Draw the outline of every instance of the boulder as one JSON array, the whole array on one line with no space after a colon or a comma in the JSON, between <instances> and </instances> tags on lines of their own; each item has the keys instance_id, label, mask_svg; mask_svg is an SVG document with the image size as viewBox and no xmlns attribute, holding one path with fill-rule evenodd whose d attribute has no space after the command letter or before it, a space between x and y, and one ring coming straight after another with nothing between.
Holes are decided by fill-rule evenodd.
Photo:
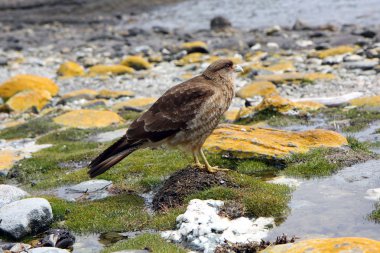
<instances>
[{"instance_id":1,"label":"boulder","mask_svg":"<svg viewBox=\"0 0 380 253\"><path fill-rule=\"evenodd\" d=\"M281 159L295 153L307 153L311 148L326 147L340 147L348 144L346 138L340 134L333 131L318 129L298 132L292 131L288 131L266 128L259 128L255 127L229 124L224 124L215 130L206 141L203 147L207 150L214 153L219 153L231 158L252 158L256 157L270 160Z\"/></svg>"},{"instance_id":2,"label":"boulder","mask_svg":"<svg viewBox=\"0 0 380 253\"><path fill-rule=\"evenodd\" d=\"M124 58L121 64L134 69L135 70L144 70L152 68L152 65L146 60L143 57L139 56L126 56L128 57Z\"/></svg>"},{"instance_id":3,"label":"boulder","mask_svg":"<svg viewBox=\"0 0 380 253\"><path fill-rule=\"evenodd\" d=\"M146 109L158 99L154 98L146 97L148 98L134 98L123 102L117 103L111 108L116 111L123 110L135 110L140 111Z\"/></svg>"},{"instance_id":4,"label":"boulder","mask_svg":"<svg viewBox=\"0 0 380 253\"><path fill-rule=\"evenodd\" d=\"M323 50L320 50L313 53L309 56L316 57L323 59L332 56L347 54L354 53L357 49L356 47L352 46L348 46L342 45L344 46L340 46Z\"/></svg>"},{"instance_id":5,"label":"boulder","mask_svg":"<svg viewBox=\"0 0 380 253\"><path fill-rule=\"evenodd\" d=\"M20 200L7 204L0 208L0 232L9 236L15 239L20 239L27 235L33 235L47 228L51 223L53 218L52 209L49 202L45 199L41 198L30 198L26 199Z\"/></svg>"},{"instance_id":6,"label":"boulder","mask_svg":"<svg viewBox=\"0 0 380 253\"><path fill-rule=\"evenodd\" d=\"M134 73L134 69L133 68L122 65L97 65L93 66L89 69L88 74L89 76L106 75L115 75L130 74Z\"/></svg>"},{"instance_id":7,"label":"boulder","mask_svg":"<svg viewBox=\"0 0 380 253\"><path fill-rule=\"evenodd\" d=\"M271 246L260 252L263 253L294 253L296 252L303 253L332 252L337 253L359 253L380 252L380 242L373 240L365 238L358 238L349 237L345 238L336 238L314 239L307 240L294 243L281 245Z\"/></svg>"},{"instance_id":8,"label":"boulder","mask_svg":"<svg viewBox=\"0 0 380 253\"><path fill-rule=\"evenodd\" d=\"M58 92L59 88L51 79L38 76L30 75L17 75L5 82L0 85L0 97L4 99L8 99L17 93L21 91L28 90L45 90L49 92L51 96L55 96Z\"/></svg>"},{"instance_id":9,"label":"boulder","mask_svg":"<svg viewBox=\"0 0 380 253\"><path fill-rule=\"evenodd\" d=\"M36 108L39 112L51 99L51 95L48 91L44 90L26 90L18 93L13 96L9 99L8 99L6 103L6 107L12 112L21 113L26 111L32 108Z\"/></svg>"},{"instance_id":10,"label":"boulder","mask_svg":"<svg viewBox=\"0 0 380 253\"><path fill-rule=\"evenodd\" d=\"M66 77L74 77L83 76L85 73L85 71L83 67L77 63L75 62L69 61L60 65L59 70L58 68L57 73L59 76Z\"/></svg>"},{"instance_id":11,"label":"boulder","mask_svg":"<svg viewBox=\"0 0 380 253\"><path fill-rule=\"evenodd\" d=\"M87 128L95 128L106 127L115 124L121 123L124 120L116 113L109 111L91 110L87 110L76 110L68 112L53 119L55 123L69 127L80 128L86 129Z\"/></svg>"},{"instance_id":12,"label":"boulder","mask_svg":"<svg viewBox=\"0 0 380 253\"><path fill-rule=\"evenodd\" d=\"M352 105L358 106L371 107L380 107L380 95L376 95L376 96L363 97L350 100L349 103Z\"/></svg>"},{"instance_id":13,"label":"boulder","mask_svg":"<svg viewBox=\"0 0 380 253\"><path fill-rule=\"evenodd\" d=\"M237 91L236 96L237 96L244 99L249 98L256 96L259 96L266 97L270 95L278 94L276 87L273 83L266 81L255 81L251 83L246 85L239 90Z\"/></svg>"},{"instance_id":14,"label":"boulder","mask_svg":"<svg viewBox=\"0 0 380 253\"><path fill-rule=\"evenodd\" d=\"M15 201L19 200L28 196L29 196L29 194L23 190L17 187L10 185L0 184L0 208L5 205Z\"/></svg>"}]
</instances>

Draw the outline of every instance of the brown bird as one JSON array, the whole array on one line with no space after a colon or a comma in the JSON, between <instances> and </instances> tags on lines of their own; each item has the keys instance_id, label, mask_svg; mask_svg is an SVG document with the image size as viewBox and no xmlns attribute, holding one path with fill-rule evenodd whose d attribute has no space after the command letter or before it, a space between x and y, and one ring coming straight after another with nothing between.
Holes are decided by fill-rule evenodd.
<instances>
[{"instance_id":1,"label":"brown bird","mask_svg":"<svg viewBox=\"0 0 380 253\"><path fill-rule=\"evenodd\" d=\"M240 66L234 67L232 60L223 59L213 62L202 74L173 87L167 91L144 113L132 123L124 136L108 148L90 163L89 168L89 172L90 177L95 177L103 173L119 162L127 156L138 149L163 145L180 148L182 150L192 153L196 166L200 168L205 168L210 172L215 172L222 169L210 166L201 148L206 139L217 126L221 117L230 106L234 93L234 71L243 71ZM205 166L199 162L198 155L202 156Z\"/></svg>"}]
</instances>

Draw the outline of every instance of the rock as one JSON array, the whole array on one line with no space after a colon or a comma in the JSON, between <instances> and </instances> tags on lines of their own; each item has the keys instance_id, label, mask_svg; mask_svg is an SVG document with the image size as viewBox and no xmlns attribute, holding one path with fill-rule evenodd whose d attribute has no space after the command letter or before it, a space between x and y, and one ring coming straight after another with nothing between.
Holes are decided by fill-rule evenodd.
<instances>
[{"instance_id":1,"label":"rock","mask_svg":"<svg viewBox=\"0 0 380 253\"><path fill-rule=\"evenodd\" d=\"M352 105L359 106L376 107L380 107L380 95L375 95L377 96L372 96L366 97L356 98L349 101L350 104Z\"/></svg>"},{"instance_id":2,"label":"rock","mask_svg":"<svg viewBox=\"0 0 380 253\"><path fill-rule=\"evenodd\" d=\"M298 180L294 178L288 178L283 176L280 176L276 177L267 182L275 184L279 184L286 185L290 187L297 187L301 185L301 182Z\"/></svg>"},{"instance_id":3,"label":"rock","mask_svg":"<svg viewBox=\"0 0 380 253\"><path fill-rule=\"evenodd\" d=\"M306 47L310 47L314 45L313 41L309 40L297 40L296 43L299 47L305 48Z\"/></svg>"},{"instance_id":4,"label":"rock","mask_svg":"<svg viewBox=\"0 0 380 253\"><path fill-rule=\"evenodd\" d=\"M336 78L334 74L322 73L283 73L285 74L269 75L262 75L256 76L256 80L264 81L268 81L276 83L282 83L290 81L302 81L309 82L322 79L327 79L327 80Z\"/></svg>"},{"instance_id":5,"label":"rock","mask_svg":"<svg viewBox=\"0 0 380 253\"><path fill-rule=\"evenodd\" d=\"M70 231L63 229L52 229L48 231L46 236L38 242L37 247L53 247L63 249L68 249L72 248L73 244L74 244L76 239L75 239L74 235L71 234Z\"/></svg>"},{"instance_id":6,"label":"rock","mask_svg":"<svg viewBox=\"0 0 380 253\"><path fill-rule=\"evenodd\" d=\"M6 204L16 201L29 196L29 194L21 189L17 187L10 185L0 184L0 208Z\"/></svg>"},{"instance_id":7,"label":"rock","mask_svg":"<svg viewBox=\"0 0 380 253\"><path fill-rule=\"evenodd\" d=\"M113 252L114 253L150 253L150 251L146 250L125 250L121 251Z\"/></svg>"},{"instance_id":8,"label":"rock","mask_svg":"<svg viewBox=\"0 0 380 253\"><path fill-rule=\"evenodd\" d=\"M296 102L300 102L311 101L323 104L327 106L337 106L341 105L346 104L351 100L359 97L363 95L363 93L359 92L353 92L341 96L331 97L321 97L307 98L297 99L293 100Z\"/></svg>"},{"instance_id":9,"label":"rock","mask_svg":"<svg viewBox=\"0 0 380 253\"><path fill-rule=\"evenodd\" d=\"M117 91L102 89L104 90L99 91L99 92L96 97L98 98L111 99L118 99L124 97L132 97L135 95L134 92L130 91Z\"/></svg>"},{"instance_id":10,"label":"rock","mask_svg":"<svg viewBox=\"0 0 380 253\"><path fill-rule=\"evenodd\" d=\"M90 110L73 110L75 111L68 112L53 119L55 123L69 127L80 128L86 129L87 128L95 128L106 127L115 124L121 123L124 120L120 116L115 113L110 111Z\"/></svg>"},{"instance_id":11,"label":"rock","mask_svg":"<svg viewBox=\"0 0 380 253\"><path fill-rule=\"evenodd\" d=\"M298 31L307 30L312 30L312 27L308 25L302 21L298 19L297 19L294 24L292 28L292 30Z\"/></svg>"},{"instance_id":12,"label":"rock","mask_svg":"<svg viewBox=\"0 0 380 253\"><path fill-rule=\"evenodd\" d=\"M57 72L58 75L64 77L74 77L83 76L85 73L85 71L83 67L77 63L75 62L69 61L60 65L60 66Z\"/></svg>"},{"instance_id":13,"label":"rock","mask_svg":"<svg viewBox=\"0 0 380 253\"><path fill-rule=\"evenodd\" d=\"M13 253L14 252L18 253L21 252L29 252L30 248L31 250L31 245L22 243L18 243L14 244L10 249L9 247L9 251ZM3 252L0 247L0 252L3 253ZM7 246L6 248L8 248Z\"/></svg>"},{"instance_id":14,"label":"rock","mask_svg":"<svg viewBox=\"0 0 380 253\"><path fill-rule=\"evenodd\" d=\"M188 42L184 43L179 47L183 50L186 50L188 54L197 53L208 53L208 47L206 43L202 41L195 41L191 42Z\"/></svg>"},{"instance_id":15,"label":"rock","mask_svg":"<svg viewBox=\"0 0 380 253\"><path fill-rule=\"evenodd\" d=\"M141 111L148 108L151 105L158 99L155 98L134 98L123 102L117 103L111 108L116 111L123 110L134 110Z\"/></svg>"},{"instance_id":16,"label":"rock","mask_svg":"<svg viewBox=\"0 0 380 253\"><path fill-rule=\"evenodd\" d=\"M165 35L170 34L170 30L167 28L160 26L153 26L152 28L155 33L161 34Z\"/></svg>"},{"instance_id":17,"label":"rock","mask_svg":"<svg viewBox=\"0 0 380 253\"><path fill-rule=\"evenodd\" d=\"M217 16L213 18L212 18L210 22L210 29L215 31L220 32L224 31L229 30L232 26L231 22L226 18L222 16Z\"/></svg>"},{"instance_id":18,"label":"rock","mask_svg":"<svg viewBox=\"0 0 380 253\"><path fill-rule=\"evenodd\" d=\"M128 57L124 58L121 64L134 69L137 70L144 70L152 68L152 65L146 60L143 57L139 56L126 56Z\"/></svg>"},{"instance_id":19,"label":"rock","mask_svg":"<svg viewBox=\"0 0 380 253\"><path fill-rule=\"evenodd\" d=\"M106 189L112 186L112 181L102 180L89 180L91 181L86 181L73 186L67 188L67 191L69 191L81 193L88 193L95 192L97 191Z\"/></svg>"},{"instance_id":20,"label":"rock","mask_svg":"<svg viewBox=\"0 0 380 253\"><path fill-rule=\"evenodd\" d=\"M59 103L62 104L69 102L73 102L72 101L84 99L89 100L93 100L99 94L98 91L93 90L89 89L80 89L82 90L78 90L67 93L63 95Z\"/></svg>"},{"instance_id":21,"label":"rock","mask_svg":"<svg viewBox=\"0 0 380 253\"><path fill-rule=\"evenodd\" d=\"M16 154L16 152L7 150L0 150L0 174L5 175L7 175L8 172L12 167L15 162L23 158Z\"/></svg>"},{"instance_id":22,"label":"rock","mask_svg":"<svg viewBox=\"0 0 380 253\"><path fill-rule=\"evenodd\" d=\"M213 153L220 153L228 157L235 158L250 158L257 157L271 160L276 159L282 159L291 154L298 153L307 153L311 148L324 147L340 147L348 144L345 137L333 131L319 129L297 132L272 129L260 128L245 126L226 124L215 130L212 134L206 141L203 147Z\"/></svg>"},{"instance_id":23,"label":"rock","mask_svg":"<svg viewBox=\"0 0 380 253\"><path fill-rule=\"evenodd\" d=\"M130 74L134 73L134 69L123 65L95 65L89 69L88 74L89 76L106 75L115 75Z\"/></svg>"},{"instance_id":24,"label":"rock","mask_svg":"<svg viewBox=\"0 0 380 253\"><path fill-rule=\"evenodd\" d=\"M224 118L229 122L234 122L234 121L239 119L240 109L230 109L224 113Z\"/></svg>"},{"instance_id":25,"label":"rock","mask_svg":"<svg viewBox=\"0 0 380 253\"><path fill-rule=\"evenodd\" d=\"M268 42L266 46L270 49L275 50L275 49L279 49L280 47L277 43L273 42Z\"/></svg>"},{"instance_id":26,"label":"rock","mask_svg":"<svg viewBox=\"0 0 380 253\"><path fill-rule=\"evenodd\" d=\"M358 34L366 38L370 38L371 39L376 37L377 33L374 31L366 29L366 30L363 31Z\"/></svg>"},{"instance_id":27,"label":"rock","mask_svg":"<svg viewBox=\"0 0 380 253\"><path fill-rule=\"evenodd\" d=\"M94 99L96 100L92 100L84 103L81 107L84 109L91 109L99 107L106 107L108 101L104 99Z\"/></svg>"},{"instance_id":28,"label":"rock","mask_svg":"<svg viewBox=\"0 0 380 253\"><path fill-rule=\"evenodd\" d=\"M49 92L45 90L26 90L18 93L13 96L9 99L8 99L6 103L6 107L12 112L21 113L30 109L34 108L38 111L42 110L42 109L52 98Z\"/></svg>"},{"instance_id":29,"label":"rock","mask_svg":"<svg viewBox=\"0 0 380 253\"><path fill-rule=\"evenodd\" d=\"M63 249L56 248L54 247L42 247L40 248L34 248L29 250L28 253L70 253L70 251Z\"/></svg>"},{"instance_id":30,"label":"rock","mask_svg":"<svg viewBox=\"0 0 380 253\"><path fill-rule=\"evenodd\" d=\"M358 49L352 46L338 46L338 47L322 50L317 51L311 54L312 57L317 57L322 59L332 56L340 55L353 53Z\"/></svg>"},{"instance_id":31,"label":"rock","mask_svg":"<svg viewBox=\"0 0 380 253\"><path fill-rule=\"evenodd\" d=\"M380 199L380 188L376 188L374 189L369 189L366 191L366 195L365 198L370 200L379 201Z\"/></svg>"},{"instance_id":32,"label":"rock","mask_svg":"<svg viewBox=\"0 0 380 253\"><path fill-rule=\"evenodd\" d=\"M377 64L378 66L378 61L376 60L377 61L363 60L365 61L348 62L344 64L344 67L348 69L354 69L369 70L373 69Z\"/></svg>"},{"instance_id":33,"label":"rock","mask_svg":"<svg viewBox=\"0 0 380 253\"><path fill-rule=\"evenodd\" d=\"M253 242L260 242L262 238L266 237L269 231L268 226L274 226L274 218L267 218L249 219L245 217L241 217L230 221L228 218L219 216L219 212L225 203L218 200L204 200L194 199L190 201L185 213L178 216L176 220L178 230L161 232L161 236L166 239L176 243L185 243L192 249L206 253L214 252L217 245L222 244L226 241L233 243L238 243L250 241Z\"/></svg>"},{"instance_id":34,"label":"rock","mask_svg":"<svg viewBox=\"0 0 380 253\"><path fill-rule=\"evenodd\" d=\"M307 240L294 243L281 245L271 246L260 252L263 253L292 253L296 252L303 253L331 252L338 253L359 253L380 252L380 242L371 239L363 238L348 237L346 238L336 238L314 239Z\"/></svg>"},{"instance_id":35,"label":"rock","mask_svg":"<svg viewBox=\"0 0 380 253\"><path fill-rule=\"evenodd\" d=\"M127 129L120 129L116 130L107 132L100 133L96 135L91 137L88 139L89 141L98 142L109 142L120 138L124 135L126 134Z\"/></svg>"},{"instance_id":36,"label":"rock","mask_svg":"<svg viewBox=\"0 0 380 253\"><path fill-rule=\"evenodd\" d=\"M236 96L237 96L244 99L246 98L250 98L256 96L260 96L264 97L276 94L278 94L276 87L273 83L266 81L255 81L251 83L246 85L239 90L237 91Z\"/></svg>"},{"instance_id":37,"label":"rock","mask_svg":"<svg viewBox=\"0 0 380 253\"><path fill-rule=\"evenodd\" d=\"M51 80L47 78L31 75L17 75L5 82L0 85L0 95L3 99L7 99L11 97L17 93L21 91L28 90L45 90L49 92L51 96L55 96L59 91L59 87Z\"/></svg>"},{"instance_id":38,"label":"rock","mask_svg":"<svg viewBox=\"0 0 380 253\"><path fill-rule=\"evenodd\" d=\"M200 63L201 63L209 59L209 56L202 53L197 52L186 55L179 60L174 63L178 66L184 66L189 64Z\"/></svg>"},{"instance_id":39,"label":"rock","mask_svg":"<svg viewBox=\"0 0 380 253\"><path fill-rule=\"evenodd\" d=\"M27 235L31 234L33 235L45 229L49 226L52 221L53 217L52 210L50 204L46 199L40 198L31 198L27 199L20 200L7 204L0 208L0 229L1 233L8 235L17 240L22 238Z\"/></svg>"},{"instance_id":40,"label":"rock","mask_svg":"<svg viewBox=\"0 0 380 253\"><path fill-rule=\"evenodd\" d=\"M330 56L323 59L322 64L325 65L334 65L342 63L344 58L344 55L337 55L335 56Z\"/></svg>"},{"instance_id":41,"label":"rock","mask_svg":"<svg viewBox=\"0 0 380 253\"><path fill-rule=\"evenodd\" d=\"M347 62L355 62L362 61L365 59L362 56L358 55L348 55L344 57L344 61Z\"/></svg>"},{"instance_id":42,"label":"rock","mask_svg":"<svg viewBox=\"0 0 380 253\"><path fill-rule=\"evenodd\" d=\"M274 36L279 34L280 31L282 31L281 27L277 25L273 25L275 26L270 27L264 31L266 35L270 36Z\"/></svg>"}]
</instances>

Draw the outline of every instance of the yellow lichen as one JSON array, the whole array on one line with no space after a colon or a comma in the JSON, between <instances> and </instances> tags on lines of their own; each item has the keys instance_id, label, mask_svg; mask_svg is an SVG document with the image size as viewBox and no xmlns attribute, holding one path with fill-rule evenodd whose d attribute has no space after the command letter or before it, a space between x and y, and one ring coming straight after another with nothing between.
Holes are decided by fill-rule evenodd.
<instances>
[{"instance_id":1,"label":"yellow lichen","mask_svg":"<svg viewBox=\"0 0 380 253\"><path fill-rule=\"evenodd\" d=\"M113 99L117 99L123 97L130 97L135 95L134 92L125 90L126 91L117 91L102 89L104 90L99 91L98 95L97 96L98 98Z\"/></svg>"},{"instance_id":2,"label":"yellow lichen","mask_svg":"<svg viewBox=\"0 0 380 253\"><path fill-rule=\"evenodd\" d=\"M73 110L75 111L68 112L53 119L55 123L66 126L76 128L83 128L81 129L91 128L106 127L113 124L117 124L122 122L123 120L119 115L115 113L110 111L90 110Z\"/></svg>"},{"instance_id":3,"label":"yellow lichen","mask_svg":"<svg viewBox=\"0 0 380 253\"><path fill-rule=\"evenodd\" d=\"M136 70L141 70L150 69L152 66L149 62L142 57L140 56L126 56L128 57L124 58L121 64L128 67L132 68Z\"/></svg>"},{"instance_id":4,"label":"yellow lichen","mask_svg":"<svg viewBox=\"0 0 380 253\"><path fill-rule=\"evenodd\" d=\"M377 96L372 96L359 98L353 99L348 102L352 105L359 106L377 107L380 107L380 95L375 95Z\"/></svg>"},{"instance_id":5,"label":"yellow lichen","mask_svg":"<svg viewBox=\"0 0 380 253\"><path fill-rule=\"evenodd\" d=\"M13 164L17 161L21 159L21 157L19 156L14 152L6 150L0 150L0 171L8 170L12 168Z\"/></svg>"},{"instance_id":6,"label":"yellow lichen","mask_svg":"<svg viewBox=\"0 0 380 253\"><path fill-rule=\"evenodd\" d=\"M262 96L264 97L276 94L278 94L276 87L273 83L266 81L255 81L251 83L246 85L239 90L237 91L236 95L241 98L245 99L246 98L250 98L256 96Z\"/></svg>"},{"instance_id":7,"label":"yellow lichen","mask_svg":"<svg viewBox=\"0 0 380 253\"><path fill-rule=\"evenodd\" d=\"M11 111L19 113L23 112L34 107L38 110L40 110L51 100L51 96L49 92L45 90L27 90L20 92L10 98L6 103L6 105L9 109Z\"/></svg>"},{"instance_id":8,"label":"yellow lichen","mask_svg":"<svg viewBox=\"0 0 380 253\"><path fill-rule=\"evenodd\" d=\"M116 110L120 110L124 108L145 108L154 103L157 99L155 98L133 98L135 99L130 99L126 101L118 103L113 106L113 110L118 111Z\"/></svg>"},{"instance_id":9,"label":"yellow lichen","mask_svg":"<svg viewBox=\"0 0 380 253\"><path fill-rule=\"evenodd\" d=\"M55 96L58 93L59 89L58 85L54 83L51 79L38 76L30 75L17 75L5 82L0 85L0 98L7 99L11 97L15 94L21 91L28 90L45 90L49 92L51 96Z\"/></svg>"},{"instance_id":10,"label":"yellow lichen","mask_svg":"<svg viewBox=\"0 0 380 253\"><path fill-rule=\"evenodd\" d=\"M208 56L198 52L194 52L196 53L192 53L185 56L179 60L174 63L178 66L183 66L188 64L199 63L206 61L209 57Z\"/></svg>"},{"instance_id":11,"label":"yellow lichen","mask_svg":"<svg viewBox=\"0 0 380 253\"><path fill-rule=\"evenodd\" d=\"M194 42L189 42L183 43L180 47L185 50L192 50L196 48L198 48L202 49L206 51L208 51L208 47L206 43L202 41L192 41Z\"/></svg>"},{"instance_id":12,"label":"yellow lichen","mask_svg":"<svg viewBox=\"0 0 380 253\"><path fill-rule=\"evenodd\" d=\"M63 77L72 77L83 76L85 73L84 68L76 62L69 61L60 65L59 70L58 68L57 74Z\"/></svg>"},{"instance_id":13,"label":"yellow lichen","mask_svg":"<svg viewBox=\"0 0 380 253\"><path fill-rule=\"evenodd\" d=\"M256 128L251 126L233 125L222 125L214 131L204 144L204 148L212 152L232 155L237 158L246 158L261 157L271 159L283 158L291 154L308 152L310 149L320 147L339 147L348 144L346 138L338 133L332 131L319 129L299 132L287 131L265 128Z\"/></svg>"},{"instance_id":14,"label":"yellow lichen","mask_svg":"<svg viewBox=\"0 0 380 253\"><path fill-rule=\"evenodd\" d=\"M321 79L334 79L336 75L325 73L286 73L282 74L266 75L261 75L256 77L256 80L266 81L270 81L274 83L282 83L292 81L304 81L309 82Z\"/></svg>"},{"instance_id":15,"label":"yellow lichen","mask_svg":"<svg viewBox=\"0 0 380 253\"><path fill-rule=\"evenodd\" d=\"M356 47L343 45L344 46L340 46L328 49L317 51L311 54L312 57L317 57L323 59L332 56L346 54L355 52L357 49Z\"/></svg>"},{"instance_id":16,"label":"yellow lichen","mask_svg":"<svg viewBox=\"0 0 380 253\"><path fill-rule=\"evenodd\" d=\"M133 68L122 65L95 65L89 69L88 75L90 76L105 75L113 75L130 74L134 73L134 69Z\"/></svg>"},{"instance_id":17,"label":"yellow lichen","mask_svg":"<svg viewBox=\"0 0 380 253\"><path fill-rule=\"evenodd\" d=\"M93 90L89 89L79 89L81 90L77 90L64 94L62 97L62 99L67 100L72 100L85 99L89 100L93 99L98 95L98 91Z\"/></svg>"}]
</instances>

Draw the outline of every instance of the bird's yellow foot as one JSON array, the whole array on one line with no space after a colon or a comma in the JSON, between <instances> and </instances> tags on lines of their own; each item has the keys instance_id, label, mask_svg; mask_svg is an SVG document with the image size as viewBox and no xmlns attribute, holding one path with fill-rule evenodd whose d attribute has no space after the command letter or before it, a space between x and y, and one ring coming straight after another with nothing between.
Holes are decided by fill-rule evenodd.
<instances>
[{"instance_id":1,"label":"bird's yellow foot","mask_svg":"<svg viewBox=\"0 0 380 253\"><path fill-rule=\"evenodd\" d=\"M219 171L229 171L229 169L219 168L215 166L206 166L206 170L210 173L215 173Z\"/></svg>"},{"instance_id":2,"label":"bird's yellow foot","mask_svg":"<svg viewBox=\"0 0 380 253\"><path fill-rule=\"evenodd\" d=\"M201 170L205 168L205 166L203 164L199 163L195 163L191 164L191 167L199 169L201 169Z\"/></svg>"}]
</instances>

